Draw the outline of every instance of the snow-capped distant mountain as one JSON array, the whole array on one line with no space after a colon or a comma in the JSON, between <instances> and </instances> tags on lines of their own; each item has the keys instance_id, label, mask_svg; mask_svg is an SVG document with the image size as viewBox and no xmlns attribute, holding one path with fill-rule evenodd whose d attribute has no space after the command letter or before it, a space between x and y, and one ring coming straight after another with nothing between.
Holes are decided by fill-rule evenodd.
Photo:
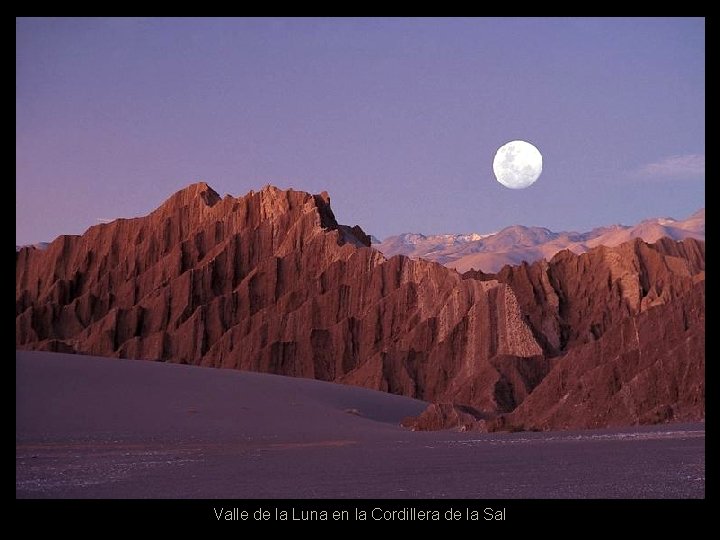
<instances>
[{"instance_id":1,"label":"snow-capped distant mountain","mask_svg":"<svg viewBox=\"0 0 720 540\"><path fill-rule=\"evenodd\" d=\"M579 254L599 245L614 246L635 238L640 238L651 243L665 236L678 241L688 237L705 240L705 210L701 209L683 221L667 217L648 219L634 226L614 225L596 228L588 232L555 232L543 227L510 226L495 233L485 234L473 233L465 234L425 235L418 233L407 233L387 238L374 246L387 257L401 254L416 258L423 258L435 261L463 272L472 269L480 269L486 272L498 272L505 264L519 264L524 261L531 262L544 258L548 259L565 248Z\"/></svg>"},{"instance_id":2,"label":"snow-capped distant mountain","mask_svg":"<svg viewBox=\"0 0 720 540\"><path fill-rule=\"evenodd\" d=\"M477 242L494 235L496 233L486 234L473 233L461 234L443 234L427 236L419 233L405 233L400 235L389 237L375 247L389 257L399 254L420 258L422 257L436 260L432 254L438 257L458 251L470 243Z\"/></svg>"}]
</instances>

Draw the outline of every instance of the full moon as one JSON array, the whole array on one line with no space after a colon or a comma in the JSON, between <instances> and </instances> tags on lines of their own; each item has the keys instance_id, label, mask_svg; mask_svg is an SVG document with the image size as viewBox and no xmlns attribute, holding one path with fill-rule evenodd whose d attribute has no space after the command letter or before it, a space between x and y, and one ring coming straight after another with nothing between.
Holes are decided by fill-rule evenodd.
<instances>
[{"instance_id":1,"label":"full moon","mask_svg":"<svg viewBox=\"0 0 720 540\"><path fill-rule=\"evenodd\" d=\"M542 173L542 155L534 145L521 140L515 140L505 144L498 149L493 162L493 170L498 182L511 189L523 189L534 183Z\"/></svg>"}]
</instances>

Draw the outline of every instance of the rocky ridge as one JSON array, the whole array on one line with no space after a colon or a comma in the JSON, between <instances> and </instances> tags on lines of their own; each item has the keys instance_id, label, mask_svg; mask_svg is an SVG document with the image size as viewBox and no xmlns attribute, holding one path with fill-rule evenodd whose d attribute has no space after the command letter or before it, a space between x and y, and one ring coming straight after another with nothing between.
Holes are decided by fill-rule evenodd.
<instances>
[{"instance_id":1,"label":"rocky ridge","mask_svg":"<svg viewBox=\"0 0 720 540\"><path fill-rule=\"evenodd\" d=\"M260 371L357 385L437 402L441 414L415 426L472 428L467 415L475 417L478 429L543 429L704 417L704 242L662 240L651 246L638 239L614 248L599 247L579 256L565 250L551 260L505 268L495 275L472 271L462 275L437 263L398 256L387 259L372 247L362 228L342 226L335 220L327 193L316 195L269 186L241 197L220 196L203 182L177 192L148 216L96 225L81 236L60 236L44 250L22 248L16 254L16 347Z\"/></svg>"}]
</instances>

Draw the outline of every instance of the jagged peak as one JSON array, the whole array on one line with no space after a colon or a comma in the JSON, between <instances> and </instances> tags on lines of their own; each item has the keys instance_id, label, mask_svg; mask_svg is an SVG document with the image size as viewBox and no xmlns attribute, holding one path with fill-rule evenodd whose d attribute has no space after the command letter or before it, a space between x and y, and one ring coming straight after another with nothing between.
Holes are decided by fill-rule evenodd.
<instances>
[{"instance_id":1,"label":"jagged peak","mask_svg":"<svg viewBox=\"0 0 720 540\"><path fill-rule=\"evenodd\" d=\"M207 210L224 200L244 201L248 202L253 199L259 202L258 208L262 219L267 219L286 212L295 206L313 202L320 217L320 225L325 229L333 230L339 227L330 205L330 197L326 191L314 195L307 192L290 188L286 189L280 188L270 183L265 184L258 190L251 190L243 195L235 196L228 194L223 198L203 180L189 185L173 194L151 213L157 215L172 215L180 209L190 207L194 213L205 215ZM355 231L361 244L366 244L365 234Z\"/></svg>"},{"instance_id":2,"label":"jagged peak","mask_svg":"<svg viewBox=\"0 0 720 540\"><path fill-rule=\"evenodd\" d=\"M215 190L205 181L199 181L188 185L174 194L176 195L185 193L196 196L200 196L206 193L213 194L219 198L219 196Z\"/></svg>"},{"instance_id":3,"label":"jagged peak","mask_svg":"<svg viewBox=\"0 0 720 540\"><path fill-rule=\"evenodd\" d=\"M266 183L268 184L263 185L257 193L261 194L265 193L269 193L276 194L280 192L293 191L292 188L285 190L274 185L270 183ZM256 192L252 191L249 193L253 194Z\"/></svg>"},{"instance_id":4,"label":"jagged peak","mask_svg":"<svg viewBox=\"0 0 720 540\"><path fill-rule=\"evenodd\" d=\"M320 194L313 195L308 192L291 188L284 189L270 183L267 183L258 190L251 190L243 196L236 197L242 199L250 197L258 196L264 199L269 197L272 200L277 198L290 196L291 193L302 198L308 198L313 197L324 205L329 205L330 198L326 191L324 191Z\"/></svg>"},{"instance_id":5,"label":"jagged peak","mask_svg":"<svg viewBox=\"0 0 720 540\"><path fill-rule=\"evenodd\" d=\"M201 181L191 184L183 188L176 192L163 202L157 210L172 208L179 206L185 206L199 202L206 206L211 207L221 200L220 195L204 181Z\"/></svg>"}]
</instances>

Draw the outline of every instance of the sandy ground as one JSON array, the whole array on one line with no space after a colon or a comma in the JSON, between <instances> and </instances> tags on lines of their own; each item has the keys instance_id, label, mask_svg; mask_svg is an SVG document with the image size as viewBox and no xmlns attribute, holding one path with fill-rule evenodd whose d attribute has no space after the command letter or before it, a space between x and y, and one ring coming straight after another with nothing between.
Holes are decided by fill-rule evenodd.
<instances>
[{"instance_id":1,"label":"sandy ground","mask_svg":"<svg viewBox=\"0 0 720 540\"><path fill-rule=\"evenodd\" d=\"M21 498L568 498L703 498L705 493L705 424L680 424L579 432L475 434L451 432L413 433L398 426L401 418L423 411L425 402L348 386L262 374L148 362L47 353L17 351L16 356L16 497Z\"/></svg>"}]
</instances>

